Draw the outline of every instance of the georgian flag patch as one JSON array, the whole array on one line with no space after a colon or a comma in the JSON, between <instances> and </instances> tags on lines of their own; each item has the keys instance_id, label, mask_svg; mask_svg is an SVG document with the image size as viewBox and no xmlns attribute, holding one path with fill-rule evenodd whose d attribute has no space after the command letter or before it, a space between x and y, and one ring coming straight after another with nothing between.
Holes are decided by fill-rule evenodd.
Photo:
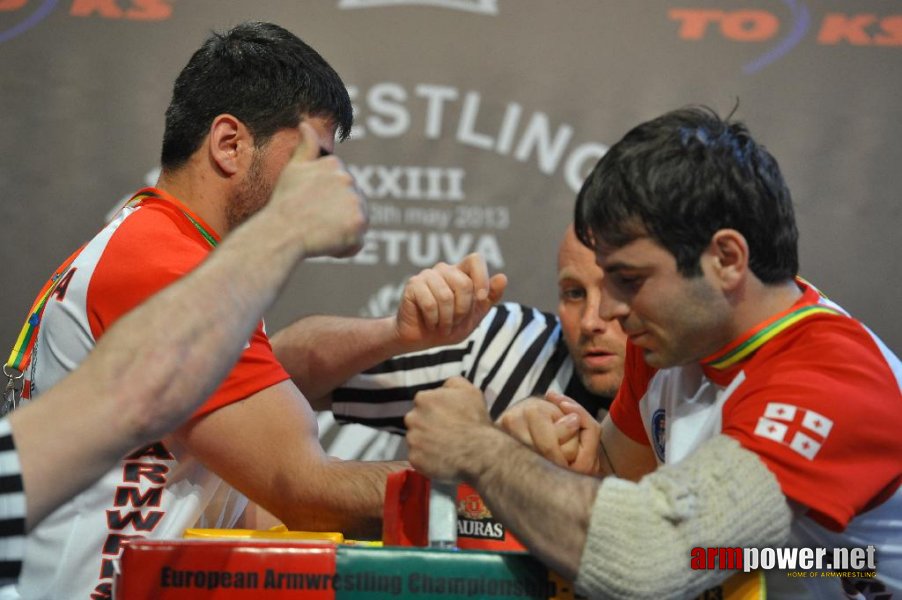
<instances>
[{"instance_id":1,"label":"georgian flag patch","mask_svg":"<svg viewBox=\"0 0 902 600\"><path fill-rule=\"evenodd\" d=\"M775 441L788 447L809 460L814 459L832 429L833 421L814 411L797 407L793 405L781 403L768 403L763 416L759 418L754 434Z\"/></svg>"}]
</instances>

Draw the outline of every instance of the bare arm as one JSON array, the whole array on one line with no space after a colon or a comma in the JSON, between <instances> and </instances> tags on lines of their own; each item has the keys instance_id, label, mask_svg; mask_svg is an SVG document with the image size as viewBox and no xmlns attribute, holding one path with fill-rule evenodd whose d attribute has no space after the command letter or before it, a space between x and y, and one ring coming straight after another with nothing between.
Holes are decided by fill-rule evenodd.
<instances>
[{"instance_id":1,"label":"bare arm","mask_svg":"<svg viewBox=\"0 0 902 600\"><path fill-rule=\"evenodd\" d=\"M726 436L717 436L680 464L660 469L635 483L616 477L600 479L559 468L496 428L489 422L479 390L460 378L450 380L444 388L418 393L415 408L406 418L411 464L429 477L449 481L463 480L473 485L490 508L540 560L566 578L577 581L577 589L593 597L691 597L726 577L727 570L692 571L688 567L692 547L733 545L739 547L773 546L787 542L791 513L776 479L759 458Z\"/></svg>"},{"instance_id":2,"label":"bare arm","mask_svg":"<svg viewBox=\"0 0 902 600\"><path fill-rule=\"evenodd\" d=\"M270 339L274 354L316 410L328 410L331 405L331 392L354 375L396 355L415 350L404 343L398 335L394 317L371 319L322 315L306 317L279 331Z\"/></svg>"},{"instance_id":3,"label":"bare arm","mask_svg":"<svg viewBox=\"0 0 902 600\"><path fill-rule=\"evenodd\" d=\"M490 450L494 454L486 454L481 461L476 461L464 472L464 479L476 488L492 512L500 517L537 558L570 581L576 577L590 524L594 501L601 481L595 477L578 474L555 465L498 430L491 431L491 437L487 431L473 438L480 439L471 450Z\"/></svg>"},{"instance_id":4,"label":"bare arm","mask_svg":"<svg viewBox=\"0 0 902 600\"><path fill-rule=\"evenodd\" d=\"M442 388L419 393L415 399L415 409L405 418L411 463L419 470L439 480L464 480L475 486L493 513L499 516L538 558L566 577L575 577L586 538L593 504L600 480L594 477L579 475L555 465L493 425L489 419L481 392L462 378L452 378Z\"/></svg>"},{"instance_id":5,"label":"bare arm","mask_svg":"<svg viewBox=\"0 0 902 600\"><path fill-rule=\"evenodd\" d=\"M331 403L330 393L351 377L394 356L459 342L473 331L492 306L500 300L506 285L506 276L499 274L489 277L485 260L477 254L470 254L455 266L441 263L412 277L405 286L397 313L391 317L376 319L330 316L313 316L302 319L276 333L271 340L274 353L315 408L319 410L328 409Z\"/></svg>"},{"instance_id":6,"label":"bare arm","mask_svg":"<svg viewBox=\"0 0 902 600\"><path fill-rule=\"evenodd\" d=\"M379 538L386 477L389 472L408 466L404 463L342 461L326 456L318 442L316 418L303 396L290 381L285 381L187 424L177 432L177 438L208 467L292 529L315 531L337 531L356 538Z\"/></svg>"},{"instance_id":7,"label":"bare arm","mask_svg":"<svg viewBox=\"0 0 902 600\"><path fill-rule=\"evenodd\" d=\"M657 462L650 446L638 443L621 431L608 415L601 423L601 443L599 455L603 473L613 475L634 481L638 481L645 475L657 469Z\"/></svg>"},{"instance_id":8,"label":"bare arm","mask_svg":"<svg viewBox=\"0 0 902 600\"><path fill-rule=\"evenodd\" d=\"M317 135L306 125L302 125L302 141L282 175L268 206L234 233L197 269L118 321L102 338L93 352L77 370L34 402L9 416L20 458L27 499L27 523L31 528L61 503L94 481L125 453L168 432L184 420L212 392L236 359L263 312L269 307L292 267L304 256L345 253L358 246L366 225L362 198L354 191L351 178L334 159L310 161L318 155Z\"/></svg>"}]
</instances>

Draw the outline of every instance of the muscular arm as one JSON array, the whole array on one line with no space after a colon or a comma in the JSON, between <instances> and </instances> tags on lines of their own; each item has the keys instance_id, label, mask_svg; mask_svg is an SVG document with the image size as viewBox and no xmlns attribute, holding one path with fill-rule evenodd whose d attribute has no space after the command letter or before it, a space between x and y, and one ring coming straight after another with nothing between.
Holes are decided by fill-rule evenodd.
<instances>
[{"instance_id":1,"label":"muscular arm","mask_svg":"<svg viewBox=\"0 0 902 600\"><path fill-rule=\"evenodd\" d=\"M415 399L415 408L405 418L411 463L419 470L436 479L454 481L463 479L477 488L493 513L499 515L535 555L565 576L575 575L588 528L592 504L600 482L595 477L578 475L555 465L491 423L480 390L462 378L456 377L448 380L443 388L418 393Z\"/></svg>"},{"instance_id":2,"label":"muscular arm","mask_svg":"<svg viewBox=\"0 0 902 600\"><path fill-rule=\"evenodd\" d=\"M685 597L717 583L729 573L725 571L691 571L688 567L692 547L757 547L784 544L788 536L791 513L776 478L756 455L726 436L717 436L680 464L659 469L635 483L614 476L601 479L557 467L491 424L477 388L459 378L450 380L442 389L422 392L416 396L415 408L406 418L411 464L426 475L441 480L463 480L474 486L495 516L505 523L535 556L566 578L576 579L578 589L593 597Z\"/></svg>"},{"instance_id":3,"label":"muscular arm","mask_svg":"<svg viewBox=\"0 0 902 600\"><path fill-rule=\"evenodd\" d=\"M271 340L274 353L313 406L319 410L328 409L331 403L330 392L351 377L394 356L459 342L473 331L492 306L500 300L506 285L506 277L500 273L489 277L484 259L477 254L470 254L455 266L441 263L414 276L406 283L396 316L379 319L367 319L331 316L313 316L302 319L276 333Z\"/></svg>"},{"instance_id":4,"label":"muscular arm","mask_svg":"<svg viewBox=\"0 0 902 600\"><path fill-rule=\"evenodd\" d=\"M314 315L300 320L276 333L271 339L274 354L316 410L327 410L331 404L331 392L354 375L396 355L407 353L417 349L399 337L394 317L371 319L321 315Z\"/></svg>"},{"instance_id":5,"label":"muscular arm","mask_svg":"<svg viewBox=\"0 0 902 600\"><path fill-rule=\"evenodd\" d=\"M725 437L681 464L665 468L635 483L611 476L602 480L558 468L497 430L485 429L470 437L469 466L462 471L463 479L475 487L490 509L544 563L567 579L576 580L579 591L593 597L632 597L643 598L692 597L729 576L729 571L692 571L688 568L692 547L756 547L784 545L788 537L791 511L774 476L754 454L743 449L733 440Z\"/></svg>"},{"instance_id":6,"label":"muscular arm","mask_svg":"<svg viewBox=\"0 0 902 600\"><path fill-rule=\"evenodd\" d=\"M290 381L284 381L191 422L177 432L176 437L209 468L283 522L292 530L337 531L354 538L378 538L380 533L385 481L388 472L407 466L403 463L341 461L327 456L319 445L315 415L302 395Z\"/></svg>"},{"instance_id":7,"label":"muscular arm","mask_svg":"<svg viewBox=\"0 0 902 600\"><path fill-rule=\"evenodd\" d=\"M488 506L540 560L566 578L575 578L591 517L591 511L600 482L598 478L577 474L555 465L496 428L486 427L473 436L469 449L471 456L462 478L476 488Z\"/></svg>"}]
</instances>

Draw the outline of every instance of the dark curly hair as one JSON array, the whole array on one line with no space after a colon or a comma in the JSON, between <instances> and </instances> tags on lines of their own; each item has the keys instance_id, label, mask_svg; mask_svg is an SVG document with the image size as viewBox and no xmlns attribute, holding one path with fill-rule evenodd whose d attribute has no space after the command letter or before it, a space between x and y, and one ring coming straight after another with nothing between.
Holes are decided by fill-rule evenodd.
<instances>
[{"instance_id":1,"label":"dark curly hair","mask_svg":"<svg viewBox=\"0 0 902 600\"><path fill-rule=\"evenodd\" d=\"M316 51L290 32L274 23L246 22L223 33L213 33L194 54L176 79L170 104L167 110L161 157L162 167L169 169L179 168L199 147L216 115L227 113L239 118L251 131L256 145L261 146L280 129L298 126L301 115L327 118L334 122L341 141L349 135L353 120L351 102L344 84L336 72Z\"/></svg>"},{"instance_id":2,"label":"dark curly hair","mask_svg":"<svg viewBox=\"0 0 902 600\"><path fill-rule=\"evenodd\" d=\"M798 272L798 233L790 194L774 157L753 139L744 124L723 119L707 107L688 107L667 113L632 129L602 157L584 183L577 197L575 224L577 235L584 244L593 248L597 240L611 247L620 247L639 237L649 236L675 256L679 272L687 277L701 275L700 257L716 230L734 228L745 237L749 246L751 271L764 283L774 283L793 278Z\"/></svg>"}]
</instances>

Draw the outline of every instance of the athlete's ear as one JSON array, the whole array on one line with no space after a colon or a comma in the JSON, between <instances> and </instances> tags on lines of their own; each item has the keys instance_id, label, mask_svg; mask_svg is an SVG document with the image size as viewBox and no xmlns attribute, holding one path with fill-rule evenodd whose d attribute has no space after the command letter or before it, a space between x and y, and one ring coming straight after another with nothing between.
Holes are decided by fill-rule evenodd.
<instances>
[{"instance_id":1,"label":"athlete's ear","mask_svg":"<svg viewBox=\"0 0 902 600\"><path fill-rule=\"evenodd\" d=\"M715 232L706 251L710 258L713 272L724 290L732 290L738 287L748 274L749 250L747 241L741 233L733 229L723 229Z\"/></svg>"},{"instance_id":2,"label":"athlete's ear","mask_svg":"<svg viewBox=\"0 0 902 600\"><path fill-rule=\"evenodd\" d=\"M246 155L250 155L254 147L253 138L246 126L237 118L229 114L221 114L213 118L207 142L210 160L224 176L232 176L241 171Z\"/></svg>"}]
</instances>

